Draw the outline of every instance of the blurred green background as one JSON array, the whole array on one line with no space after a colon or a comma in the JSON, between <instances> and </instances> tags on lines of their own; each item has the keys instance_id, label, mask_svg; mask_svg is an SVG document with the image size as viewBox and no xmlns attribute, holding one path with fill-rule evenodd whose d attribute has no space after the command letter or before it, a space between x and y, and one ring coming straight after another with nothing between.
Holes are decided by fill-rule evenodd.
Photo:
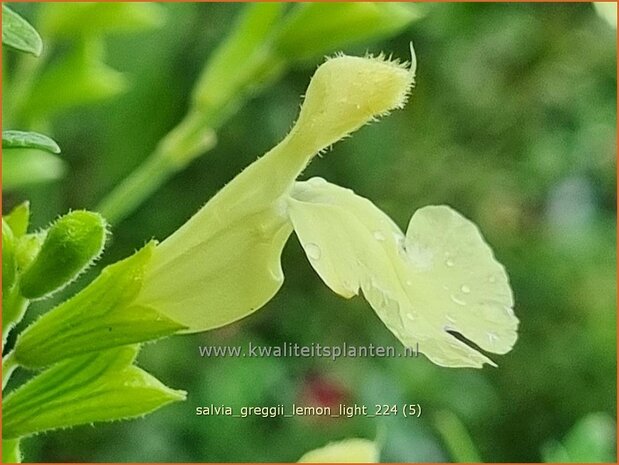
<instances>
[{"instance_id":1,"label":"blurred green background","mask_svg":"<svg viewBox=\"0 0 619 465\"><path fill-rule=\"evenodd\" d=\"M418 57L417 85L406 108L359 132L310 165L303 177L319 175L370 198L404 228L415 209L428 204L449 204L477 223L509 273L521 322L519 339L512 353L494 358L500 368L444 369L423 359L200 359L198 344L282 344L399 344L361 297L346 302L329 291L311 269L295 237L289 241L282 260L286 281L277 296L256 314L220 330L169 339L145 346L138 361L167 385L189 391L187 402L167 407L144 419L50 433L25 441L26 461L295 461L307 450L347 437L379 438L383 443L382 461L444 461L466 459L469 439L483 461L615 460L616 372L616 31L599 17L590 4L412 4L424 15L392 39L346 48L345 53L385 52L407 59L411 39ZM11 92L20 86L12 76L21 65L4 53L3 108L4 128L35 129L52 135L63 148L64 174L53 181L3 192L4 212L26 198L32 201L34 227L42 227L67 209L92 208L153 150L158 140L184 116L191 89L203 64L228 31L243 4L161 4L151 28L105 37L106 64L125 74L124 90L92 104L60 110L48 119L38 118L35 106L11 115ZM280 140L292 125L308 80L320 59L298 67L248 103L218 131L219 145L172 179L127 219L112 226L112 236L100 265L126 257L151 238L165 239L242 169ZM419 402L423 410L422 418L284 419L196 417L196 405L272 405L291 402L314 404ZM37 26L39 5L15 4L14 8ZM64 38L54 48L58 56L79 45ZM29 320L52 305L48 301L30 310ZM94 276L92 271L69 289L70 295Z\"/></svg>"}]
</instances>

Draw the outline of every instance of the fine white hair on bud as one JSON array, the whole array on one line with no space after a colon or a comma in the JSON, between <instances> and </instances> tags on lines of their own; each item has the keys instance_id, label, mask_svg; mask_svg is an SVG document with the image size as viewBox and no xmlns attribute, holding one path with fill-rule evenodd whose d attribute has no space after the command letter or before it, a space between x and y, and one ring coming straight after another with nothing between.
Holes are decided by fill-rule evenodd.
<instances>
[{"instance_id":1,"label":"fine white hair on bud","mask_svg":"<svg viewBox=\"0 0 619 465\"><path fill-rule=\"evenodd\" d=\"M378 117L388 114L391 110L403 107L406 102L414 81L414 68L395 60L390 60L382 54L376 56L357 57L340 55L330 58L318 68L308 87L298 120L290 136L302 139L305 146L311 146L314 152L318 152Z\"/></svg>"}]
</instances>

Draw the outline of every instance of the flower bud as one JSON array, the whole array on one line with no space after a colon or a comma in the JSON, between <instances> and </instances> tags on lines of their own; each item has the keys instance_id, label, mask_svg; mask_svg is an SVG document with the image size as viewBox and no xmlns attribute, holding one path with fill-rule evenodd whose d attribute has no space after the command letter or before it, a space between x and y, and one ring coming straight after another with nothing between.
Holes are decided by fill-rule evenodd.
<instances>
[{"instance_id":1,"label":"flower bud","mask_svg":"<svg viewBox=\"0 0 619 465\"><path fill-rule=\"evenodd\" d=\"M38 254L34 260L22 275L20 285L23 296L32 299L40 298L60 289L72 281L98 257L103 248L106 235L106 222L99 214L86 211L74 211L58 219L50 228Z\"/></svg>"}]
</instances>

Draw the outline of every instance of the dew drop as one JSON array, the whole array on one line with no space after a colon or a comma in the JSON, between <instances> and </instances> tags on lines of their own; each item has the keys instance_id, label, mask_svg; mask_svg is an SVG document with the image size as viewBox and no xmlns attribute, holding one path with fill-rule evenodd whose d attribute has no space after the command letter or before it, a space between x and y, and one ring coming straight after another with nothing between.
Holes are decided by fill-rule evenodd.
<instances>
[{"instance_id":1,"label":"dew drop","mask_svg":"<svg viewBox=\"0 0 619 465\"><path fill-rule=\"evenodd\" d=\"M445 263L447 267L453 267L454 265L454 261L452 259L448 258Z\"/></svg>"},{"instance_id":2,"label":"dew drop","mask_svg":"<svg viewBox=\"0 0 619 465\"><path fill-rule=\"evenodd\" d=\"M408 286L412 286L412 284L413 284L411 280L406 280L406 285Z\"/></svg>"},{"instance_id":3,"label":"dew drop","mask_svg":"<svg viewBox=\"0 0 619 465\"><path fill-rule=\"evenodd\" d=\"M460 287L462 288L461 289L462 293L467 294L471 293L470 292L470 288L468 286L464 285Z\"/></svg>"},{"instance_id":4,"label":"dew drop","mask_svg":"<svg viewBox=\"0 0 619 465\"><path fill-rule=\"evenodd\" d=\"M399 312L400 308L399 303L396 301L385 296L383 306L386 312L393 313Z\"/></svg>"},{"instance_id":5,"label":"dew drop","mask_svg":"<svg viewBox=\"0 0 619 465\"><path fill-rule=\"evenodd\" d=\"M416 318L414 314L410 312L406 314L407 319L411 321L414 321Z\"/></svg>"},{"instance_id":6,"label":"dew drop","mask_svg":"<svg viewBox=\"0 0 619 465\"><path fill-rule=\"evenodd\" d=\"M451 300L455 303L459 305L464 306L466 305L466 302L460 299L453 295L451 295Z\"/></svg>"},{"instance_id":7,"label":"dew drop","mask_svg":"<svg viewBox=\"0 0 619 465\"><path fill-rule=\"evenodd\" d=\"M499 339L496 333L492 332L487 332L487 336L490 343L494 343Z\"/></svg>"},{"instance_id":8,"label":"dew drop","mask_svg":"<svg viewBox=\"0 0 619 465\"><path fill-rule=\"evenodd\" d=\"M385 241L385 237L380 231L376 231L373 233L373 237L378 241L381 242Z\"/></svg>"},{"instance_id":9,"label":"dew drop","mask_svg":"<svg viewBox=\"0 0 619 465\"><path fill-rule=\"evenodd\" d=\"M319 260L321 256L321 250L319 246L317 244L313 243L307 243L305 246L305 250L308 257L312 260Z\"/></svg>"},{"instance_id":10,"label":"dew drop","mask_svg":"<svg viewBox=\"0 0 619 465\"><path fill-rule=\"evenodd\" d=\"M448 314L446 315L445 316L445 317L450 323L455 324L456 322L454 318Z\"/></svg>"},{"instance_id":11,"label":"dew drop","mask_svg":"<svg viewBox=\"0 0 619 465\"><path fill-rule=\"evenodd\" d=\"M327 182L324 178L320 177L313 177L308 181L310 185L315 186L315 187L322 186L327 184Z\"/></svg>"}]
</instances>

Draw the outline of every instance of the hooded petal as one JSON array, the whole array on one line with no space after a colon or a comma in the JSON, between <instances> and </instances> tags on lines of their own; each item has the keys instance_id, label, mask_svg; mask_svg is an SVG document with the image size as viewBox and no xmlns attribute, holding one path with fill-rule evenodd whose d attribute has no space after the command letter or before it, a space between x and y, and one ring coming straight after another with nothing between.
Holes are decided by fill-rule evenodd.
<instances>
[{"instance_id":1,"label":"hooded petal","mask_svg":"<svg viewBox=\"0 0 619 465\"><path fill-rule=\"evenodd\" d=\"M479 367L492 361L475 349L453 336L450 331L459 333L485 351L501 354L508 352L516 341L518 320L512 312L513 299L505 270L494 258L491 250L474 224L447 206L426 206L414 213L406 237L392 220L368 200L351 191L329 183L319 178L297 183L289 202L289 214L295 230L312 265L326 284L339 294L348 298L361 291L386 325L404 345L412 347L418 343L420 351L436 364L451 367Z\"/></svg>"}]
</instances>

